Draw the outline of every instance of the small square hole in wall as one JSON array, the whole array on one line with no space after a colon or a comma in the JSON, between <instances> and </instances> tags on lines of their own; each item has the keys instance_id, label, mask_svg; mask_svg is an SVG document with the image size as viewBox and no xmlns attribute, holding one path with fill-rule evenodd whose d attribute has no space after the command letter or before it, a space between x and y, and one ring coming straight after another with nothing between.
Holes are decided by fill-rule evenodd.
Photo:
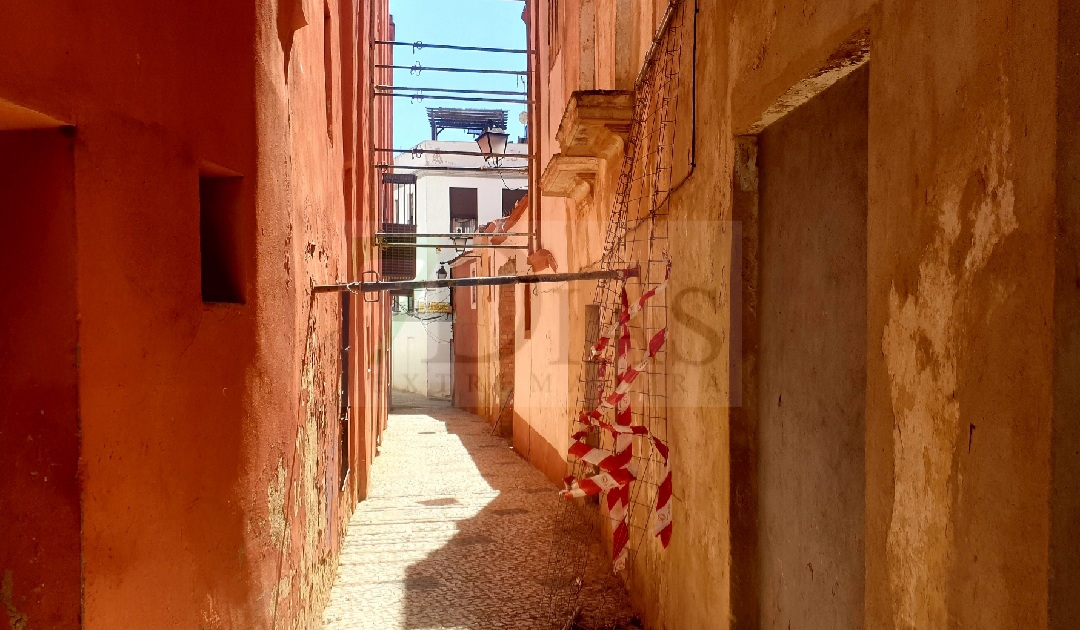
<instances>
[{"instance_id":1,"label":"small square hole in wall","mask_svg":"<svg viewBox=\"0 0 1080 630\"><path fill-rule=\"evenodd\" d=\"M240 228L241 224L240 197L242 178L238 176L217 176L202 174L199 179L200 223L201 290L203 303L229 303L242 304L244 300L243 290L244 280L243 268L240 253Z\"/></svg>"}]
</instances>

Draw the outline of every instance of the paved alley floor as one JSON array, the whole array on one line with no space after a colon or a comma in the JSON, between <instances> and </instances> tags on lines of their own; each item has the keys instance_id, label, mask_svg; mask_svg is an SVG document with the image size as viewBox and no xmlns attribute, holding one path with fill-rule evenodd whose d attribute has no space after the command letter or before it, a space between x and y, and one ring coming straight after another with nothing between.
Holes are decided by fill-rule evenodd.
<instances>
[{"instance_id":1,"label":"paved alley floor","mask_svg":"<svg viewBox=\"0 0 1080 630\"><path fill-rule=\"evenodd\" d=\"M380 452L372 467L370 497L355 510L341 554L338 575L323 619L326 629L484 629L563 630L569 606L580 607L583 627L609 629L633 616L620 580L615 577L590 529L565 516L567 508L554 485L511 450L507 441L490 435L490 426L481 419L443 403L395 395L396 409L392 412ZM575 569L552 557L576 549ZM566 592L581 583L581 592L568 600Z\"/></svg>"}]
</instances>

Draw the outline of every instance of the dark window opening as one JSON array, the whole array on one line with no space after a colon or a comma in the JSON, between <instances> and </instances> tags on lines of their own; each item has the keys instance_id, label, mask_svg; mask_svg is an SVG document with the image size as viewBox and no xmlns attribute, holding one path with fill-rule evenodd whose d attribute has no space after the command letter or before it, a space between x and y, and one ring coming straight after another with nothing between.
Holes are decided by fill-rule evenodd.
<instances>
[{"instance_id":1,"label":"dark window opening","mask_svg":"<svg viewBox=\"0 0 1080 630\"><path fill-rule=\"evenodd\" d=\"M209 176L199 177L201 282L202 300L207 303L233 303L240 304L244 302L243 291L244 277L240 253L240 216L239 209L242 178Z\"/></svg>"},{"instance_id":2,"label":"dark window opening","mask_svg":"<svg viewBox=\"0 0 1080 630\"><path fill-rule=\"evenodd\" d=\"M507 217L513 212L514 208L519 201L527 195L527 189L504 189L502 191L502 217Z\"/></svg>"},{"instance_id":3,"label":"dark window opening","mask_svg":"<svg viewBox=\"0 0 1080 630\"><path fill-rule=\"evenodd\" d=\"M529 285L524 285L524 307L523 311L524 329L524 339L531 339L532 327L532 287Z\"/></svg>"},{"instance_id":4,"label":"dark window opening","mask_svg":"<svg viewBox=\"0 0 1080 630\"><path fill-rule=\"evenodd\" d=\"M341 356L340 409L339 423L340 427L339 460L339 476L341 491L345 491L350 468L350 411L351 405L349 393L350 385L350 374L349 370L350 352L351 307L352 295L348 292L341 292Z\"/></svg>"},{"instance_id":5,"label":"dark window opening","mask_svg":"<svg viewBox=\"0 0 1080 630\"><path fill-rule=\"evenodd\" d=\"M449 192L450 220L450 233L464 232L471 233L478 231L478 200L476 188L458 188L450 187Z\"/></svg>"}]
</instances>

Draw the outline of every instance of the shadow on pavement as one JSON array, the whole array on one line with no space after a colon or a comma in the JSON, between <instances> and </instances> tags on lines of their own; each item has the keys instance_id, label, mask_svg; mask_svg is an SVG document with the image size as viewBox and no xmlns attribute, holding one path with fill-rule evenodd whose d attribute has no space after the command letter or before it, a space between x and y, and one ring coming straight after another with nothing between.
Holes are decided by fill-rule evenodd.
<instances>
[{"instance_id":1,"label":"shadow on pavement","mask_svg":"<svg viewBox=\"0 0 1080 630\"><path fill-rule=\"evenodd\" d=\"M563 629L575 608L580 608L579 627L593 629L631 628L632 613L623 584L613 573L591 527L578 509L558 496L556 487L512 451L507 440L490 435L490 426L477 416L443 405L431 408L416 407L404 413L423 413L437 420L449 435L456 437L468 461L451 461L445 465L455 470L430 472L437 475L445 473L444 495L418 501L436 522L455 521L455 534L440 547L406 569L404 617L407 628L528 629ZM421 444L427 440L452 440L436 428L433 435L426 431L407 437ZM423 465L435 464L434 457Z\"/></svg>"}]
</instances>

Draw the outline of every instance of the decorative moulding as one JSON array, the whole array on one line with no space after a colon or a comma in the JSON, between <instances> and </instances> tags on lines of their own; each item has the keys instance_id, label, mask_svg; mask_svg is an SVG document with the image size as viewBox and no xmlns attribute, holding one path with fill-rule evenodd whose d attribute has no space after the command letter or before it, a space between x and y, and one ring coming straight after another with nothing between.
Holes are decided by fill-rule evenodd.
<instances>
[{"instance_id":1,"label":"decorative moulding","mask_svg":"<svg viewBox=\"0 0 1080 630\"><path fill-rule=\"evenodd\" d=\"M574 91L567 104L556 137L564 155L574 157L590 157L610 159L620 153L629 134L633 117L634 95L629 91L604 90Z\"/></svg>"},{"instance_id":2,"label":"decorative moulding","mask_svg":"<svg viewBox=\"0 0 1080 630\"><path fill-rule=\"evenodd\" d=\"M579 202L589 195L592 189L599 166L599 160L595 157L570 156L562 154L555 154L550 160L541 177L541 192L546 196L572 198Z\"/></svg>"}]
</instances>

